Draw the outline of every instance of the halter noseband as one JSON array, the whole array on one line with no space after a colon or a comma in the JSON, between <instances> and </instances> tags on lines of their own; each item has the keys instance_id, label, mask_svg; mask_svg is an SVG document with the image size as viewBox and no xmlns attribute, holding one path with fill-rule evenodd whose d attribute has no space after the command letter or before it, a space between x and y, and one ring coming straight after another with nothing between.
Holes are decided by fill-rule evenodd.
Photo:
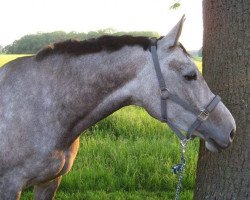
<instances>
[{"instance_id":1,"label":"halter noseband","mask_svg":"<svg viewBox=\"0 0 250 200\"><path fill-rule=\"evenodd\" d=\"M190 105L176 95L170 92L167 87L160 67L159 59L157 53L157 41L156 37L151 39L151 44L149 49L151 52L152 57L160 89L161 103L161 121L164 122L169 125L169 126L176 134L179 138L181 140L190 139L194 131L205 121L206 121L209 116L209 115L218 104L221 100L221 98L217 95L213 98L211 102L205 107L205 109L200 110ZM171 100L176 103L183 107L185 110L189 111L197 116L196 120L194 122L189 128L186 136L182 134L178 127L167 117L167 99Z\"/></svg>"}]
</instances>

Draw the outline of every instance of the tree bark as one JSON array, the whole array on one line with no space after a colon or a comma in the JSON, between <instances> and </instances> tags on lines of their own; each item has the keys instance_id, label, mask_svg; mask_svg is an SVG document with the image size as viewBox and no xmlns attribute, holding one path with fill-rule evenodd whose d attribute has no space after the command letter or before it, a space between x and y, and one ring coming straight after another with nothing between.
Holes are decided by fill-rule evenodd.
<instances>
[{"instance_id":1,"label":"tree bark","mask_svg":"<svg viewBox=\"0 0 250 200\"><path fill-rule=\"evenodd\" d=\"M204 146L204 142L201 142L197 170L197 174L194 199L199 200L207 199L216 200L250 200L250 104L250 13L250 0L203 0L204 33L203 50L203 71L205 79L214 93L220 95L223 101L235 118L237 126L237 132L233 143L231 147L219 154L209 153Z\"/></svg>"}]
</instances>

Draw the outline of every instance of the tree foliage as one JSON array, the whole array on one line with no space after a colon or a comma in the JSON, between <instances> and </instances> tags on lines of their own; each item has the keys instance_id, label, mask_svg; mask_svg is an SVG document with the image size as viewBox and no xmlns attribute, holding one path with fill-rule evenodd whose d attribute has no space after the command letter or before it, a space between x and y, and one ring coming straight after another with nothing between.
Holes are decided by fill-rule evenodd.
<instances>
[{"instance_id":1,"label":"tree foliage","mask_svg":"<svg viewBox=\"0 0 250 200\"><path fill-rule=\"evenodd\" d=\"M85 40L86 39L98 37L102 35L119 35L128 34L136 36L138 36L159 37L159 34L155 32L144 31L138 32L116 32L114 29L110 28L106 28L108 29L104 29L96 31L91 31L87 33L70 32L68 33L62 31L58 31L49 33L42 33L32 34L26 35L19 39L14 41L12 44L5 46L3 50L7 54L33 54L35 53L46 45L56 42L57 42L69 39Z\"/></svg>"},{"instance_id":2,"label":"tree foliage","mask_svg":"<svg viewBox=\"0 0 250 200\"><path fill-rule=\"evenodd\" d=\"M177 10L181 5L180 0L174 0L172 4L169 9Z\"/></svg>"},{"instance_id":3,"label":"tree foliage","mask_svg":"<svg viewBox=\"0 0 250 200\"><path fill-rule=\"evenodd\" d=\"M170 6L170 9L174 9L175 10L179 8L181 4L178 2L174 2L176 3L172 3L174 4Z\"/></svg>"},{"instance_id":4,"label":"tree foliage","mask_svg":"<svg viewBox=\"0 0 250 200\"><path fill-rule=\"evenodd\" d=\"M202 57L203 48L201 47L199 51L198 52L198 56L201 57Z\"/></svg>"}]
</instances>

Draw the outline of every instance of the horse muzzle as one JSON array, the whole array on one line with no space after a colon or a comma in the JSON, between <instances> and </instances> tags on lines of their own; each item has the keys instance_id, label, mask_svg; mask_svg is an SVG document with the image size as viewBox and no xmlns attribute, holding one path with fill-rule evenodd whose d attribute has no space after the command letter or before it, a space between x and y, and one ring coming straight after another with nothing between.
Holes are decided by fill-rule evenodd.
<instances>
[{"instance_id":1,"label":"horse muzzle","mask_svg":"<svg viewBox=\"0 0 250 200\"><path fill-rule=\"evenodd\" d=\"M220 153L221 151L226 149L231 146L232 143L234 138L235 132L236 132L235 129L232 129L227 140L227 141L216 140L210 137L206 137L205 140L205 145L208 150L212 152L215 152Z\"/></svg>"}]
</instances>

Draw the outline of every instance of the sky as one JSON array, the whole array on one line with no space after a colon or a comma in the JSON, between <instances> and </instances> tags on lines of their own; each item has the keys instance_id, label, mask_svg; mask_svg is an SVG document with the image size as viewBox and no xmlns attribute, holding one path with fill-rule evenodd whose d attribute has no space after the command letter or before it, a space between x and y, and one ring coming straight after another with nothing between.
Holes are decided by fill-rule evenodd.
<instances>
[{"instance_id":1,"label":"sky","mask_svg":"<svg viewBox=\"0 0 250 200\"><path fill-rule=\"evenodd\" d=\"M0 10L0 45L4 46L9 44L27 34L34 34L38 32L49 32L61 30L67 32L73 31L80 32L86 32L109 28L113 28L118 31L152 31L160 33L162 35L166 35L171 29L180 19L183 14L187 15L183 30L182 35L180 40L188 50L200 49L202 45L202 34L203 30L202 23L202 0L181 0L182 6L177 10L170 10L169 7L173 4L174 0L66 0L2 0Z\"/></svg>"}]
</instances>

